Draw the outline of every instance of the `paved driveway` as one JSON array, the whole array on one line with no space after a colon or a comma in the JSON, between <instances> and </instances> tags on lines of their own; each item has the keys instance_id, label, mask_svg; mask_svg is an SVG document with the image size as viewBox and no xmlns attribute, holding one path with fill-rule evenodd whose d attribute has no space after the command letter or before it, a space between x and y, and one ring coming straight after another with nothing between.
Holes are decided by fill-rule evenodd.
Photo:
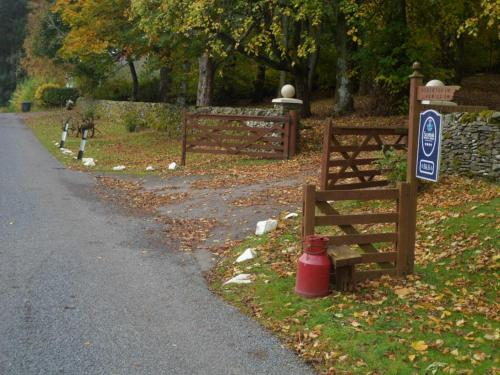
<instances>
[{"instance_id":1,"label":"paved driveway","mask_svg":"<svg viewBox=\"0 0 500 375\"><path fill-rule=\"evenodd\" d=\"M86 174L67 170L40 145L27 127L13 115L0 114L0 374L270 374L312 374L311 370L258 325L210 293L198 267L191 255L161 246L148 238L146 234L156 227L153 221L119 214L92 194L93 179Z\"/></svg>"}]
</instances>

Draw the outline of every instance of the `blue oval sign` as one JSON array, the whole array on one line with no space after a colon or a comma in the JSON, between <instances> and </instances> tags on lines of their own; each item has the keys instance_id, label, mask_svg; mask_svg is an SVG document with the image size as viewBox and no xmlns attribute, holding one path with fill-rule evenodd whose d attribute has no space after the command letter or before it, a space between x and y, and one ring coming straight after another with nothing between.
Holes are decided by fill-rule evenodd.
<instances>
[{"instance_id":1,"label":"blue oval sign","mask_svg":"<svg viewBox=\"0 0 500 375\"><path fill-rule=\"evenodd\" d=\"M440 155L441 130L442 118L440 114L433 110L428 110L420 114L420 121L419 126L417 158L416 172L416 176L422 179L437 182L439 173Z\"/></svg>"},{"instance_id":2,"label":"blue oval sign","mask_svg":"<svg viewBox=\"0 0 500 375\"><path fill-rule=\"evenodd\" d=\"M425 121L422 130L421 143L422 141L422 149L426 157L427 156L431 156L435 149L436 145L437 138L436 131L436 124L434 118L428 117Z\"/></svg>"}]
</instances>

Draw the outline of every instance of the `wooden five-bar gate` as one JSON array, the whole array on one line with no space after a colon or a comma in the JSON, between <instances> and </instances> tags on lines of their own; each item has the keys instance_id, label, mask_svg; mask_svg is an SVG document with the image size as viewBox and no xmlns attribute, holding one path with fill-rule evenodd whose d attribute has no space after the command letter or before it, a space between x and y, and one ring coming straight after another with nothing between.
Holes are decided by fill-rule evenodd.
<instances>
[{"instance_id":1,"label":"wooden five-bar gate","mask_svg":"<svg viewBox=\"0 0 500 375\"><path fill-rule=\"evenodd\" d=\"M265 116L229 115L202 113L185 113L183 116L182 145L182 157L181 164L185 165L187 152L200 153L241 155L271 159L287 159L295 154L296 125L291 120L291 116Z\"/></svg>"},{"instance_id":2,"label":"wooden five-bar gate","mask_svg":"<svg viewBox=\"0 0 500 375\"><path fill-rule=\"evenodd\" d=\"M323 147L323 154L321 166L320 186L322 190L355 189L386 186L389 182L384 177L387 171L382 170L374 163L382 158L382 154L391 148L397 150L407 150L407 128L384 128L362 127L349 128L343 127L336 127L330 122L326 127L324 134Z\"/></svg>"},{"instance_id":3,"label":"wooden five-bar gate","mask_svg":"<svg viewBox=\"0 0 500 375\"><path fill-rule=\"evenodd\" d=\"M340 230L334 235L329 235L329 254L332 259L334 266L336 285L339 290L353 289L356 283L385 275L403 275L408 273L407 220L407 206L409 190L407 183L402 183L396 188L347 190L316 190L314 185L306 185L304 190L303 223L303 236L317 234L316 228L334 226ZM388 201L383 212L363 212L343 214L334 206L342 201L355 201L363 202L378 201ZM377 263L376 269L359 269L360 265ZM368 232L360 230L365 229L369 227L376 230Z\"/></svg>"},{"instance_id":4,"label":"wooden five-bar gate","mask_svg":"<svg viewBox=\"0 0 500 375\"><path fill-rule=\"evenodd\" d=\"M406 129L384 128L344 128L334 127L330 122L325 131L319 192L314 185L306 185L304 189L303 224L302 232L303 236L320 233L328 233L330 241L329 254L333 262L337 289L352 289L357 282L383 275L407 275L413 272L415 252L417 197L418 183L416 177L419 119L422 110L432 108L442 112L465 111L479 111L482 107L447 105L436 106L432 104L426 107L422 102L426 100L451 101L459 86L424 86L420 63L414 62L410 82L408 125ZM382 170L376 162L384 156L380 151L385 152L391 148L398 150L406 150L407 161L406 181L398 184L396 188L386 187L390 183L383 177L388 171ZM355 209L356 205L346 206L340 203L345 201L360 201L365 203L365 209ZM318 228L333 226L337 229L332 233ZM341 208L348 211L341 214ZM377 263L376 268L368 266ZM372 201L383 202L377 204Z\"/></svg>"},{"instance_id":5,"label":"wooden five-bar gate","mask_svg":"<svg viewBox=\"0 0 500 375\"><path fill-rule=\"evenodd\" d=\"M341 290L353 289L357 282L378 277L382 275L403 275L409 273L411 261L407 241L409 187L407 183L402 183L393 188L386 187L390 183L385 177L387 170L383 170L376 164L390 148L398 150L406 150L407 138L407 128L378 128L358 127L354 128L336 127L330 122L325 128L319 192L314 185L306 185L304 189L303 212L303 237L314 234L325 233L325 227L335 227L335 235L329 235L329 253L334 267L336 287ZM356 212L341 213L340 207L346 201L358 201L370 207Z\"/></svg>"}]
</instances>

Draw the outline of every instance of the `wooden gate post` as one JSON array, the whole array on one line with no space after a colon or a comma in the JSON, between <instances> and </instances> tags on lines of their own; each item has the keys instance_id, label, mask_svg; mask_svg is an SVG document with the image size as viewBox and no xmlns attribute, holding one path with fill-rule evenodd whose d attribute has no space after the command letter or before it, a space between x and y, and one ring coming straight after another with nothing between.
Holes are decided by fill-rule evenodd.
<instances>
[{"instance_id":1,"label":"wooden gate post","mask_svg":"<svg viewBox=\"0 0 500 375\"><path fill-rule=\"evenodd\" d=\"M332 130L333 124L331 120L326 126L324 132L323 143L322 156L320 178L320 190L328 190L328 184L330 169L330 161L332 137Z\"/></svg>"},{"instance_id":2,"label":"wooden gate post","mask_svg":"<svg viewBox=\"0 0 500 375\"><path fill-rule=\"evenodd\" d=\"M416 170L417 148L418 137L419 117L421 110L421 103L417 100L418 87L423 85L423 76L420 71L421 67L419 62L413 63L413 72L410 76L409 110L408 129L408 142L407 165L407 176L406 181L409 185L407 224L408 233L407 238L408 244L406 266L407 273L413 273L414 266L415 252L416 227L417 195L418 183L416 177Z\"/></svg>"},{"instance_id":3,"label":"wooden gate post","mask_svg":"<svg viewBox=\"0 0 500 375\"><path fill-rule=\"evenodd\" d=\"M290 131L289 154L289 159L296 155L295 154L299 152L300 144L300 128L299 130L300 123L299 112L296 110L292 110L289 112L290 122Z\"/></svg>"}]
</instances>

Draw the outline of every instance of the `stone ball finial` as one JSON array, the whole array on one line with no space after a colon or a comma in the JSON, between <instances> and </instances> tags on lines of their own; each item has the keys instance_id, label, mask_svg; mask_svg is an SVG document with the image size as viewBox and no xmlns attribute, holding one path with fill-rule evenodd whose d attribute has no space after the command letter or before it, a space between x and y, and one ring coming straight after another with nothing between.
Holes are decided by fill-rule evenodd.
<instances>
[{"instance_id":1,"label":"stone ball finial","mask_svg":"<svg viewBox=\"0 0 500 375\"><path fill-rule=\"evenodd\" d=\"M412 66L413 70L418 71L421 69L421 65L420 62L416 61L415 61Z\"/></svg>"},{"instance_id":2,"label":"stone ball finial","mask_svg":"<svg viewBox=\"0 0 500 375\"><path fill-rule=\"evenodd\" d=\"M431 81L427 82L425 86L430 87L441 87L446 85L441 81L436 79L433 80L429 80Z\"/></svg>"},{"instance_id":3,"label":"stone ball finial","mask_svg":"<svg viewBox=\"0 0 500 375\"><path fill-rule=\"evenodd\" d=\"M295 95L295 90L294 86L290 85L291 84L287 84L283 86L281 90L281 94L283 98L293 98Z\"/></svg>"}]
</instances>

